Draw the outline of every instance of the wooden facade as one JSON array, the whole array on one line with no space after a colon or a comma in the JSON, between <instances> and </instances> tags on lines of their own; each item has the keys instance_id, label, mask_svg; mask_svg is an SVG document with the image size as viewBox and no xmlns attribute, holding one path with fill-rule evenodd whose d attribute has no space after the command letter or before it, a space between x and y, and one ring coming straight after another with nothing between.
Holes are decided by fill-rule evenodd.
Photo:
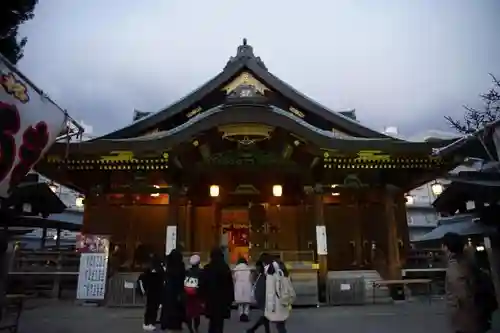
<instances>
[{"instance_id":1,"label":"wooden facade","mask_svg":"<svg viewBox=\"0 0 500 333\"><path fill-rule=\"evenodd\" d=\"M139 244L148 244L154 252L164 251L167 225L177 225L177 245L185 252L206 253L213 247L221 244L221 238L229 231L241 238L236 243L242 252L236 255L248 255L253 258L261 251L284 252L286 261L317 261L321 271L338 270L377 269L385 277L398 277L408 243L408 235L404 200L406 192L453 167L456 161L431 156L433 150L450 142L409 142L393 138L368 128L347 116L327 109L296 91L270 73L260 58L254 56L252 48L244 42L219 75L180 101L157 113L149 115L120 130L90 141L55 145L36 170L61 183L85 193L84 233L110 234L112 242L127 247L127 258L133 257L133 249ZM329 254L316 256L316 226L326 226ZM218 185L218 196L210 196L211 185ZM272 191L275 184L280 186L282 193L279 197Z\"/></svg>"}]
</instances>

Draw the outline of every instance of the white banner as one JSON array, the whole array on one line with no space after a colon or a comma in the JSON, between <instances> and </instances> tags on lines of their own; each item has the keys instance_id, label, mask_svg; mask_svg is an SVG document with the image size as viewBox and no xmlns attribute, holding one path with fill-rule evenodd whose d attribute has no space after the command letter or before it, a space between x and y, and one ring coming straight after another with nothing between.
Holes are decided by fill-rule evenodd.
<instances>
[{"instance_id":1,"label":"white banner","mask_svg":"<svg viewBox=\"0 0 500 333\"><path fill-rule=\"evenodd\" d=\"M38 93L29 82L23 79L17 70L2 57L0 57L0 198L8 197L10 189L17 185L39 160L65 128L67 119L66 115L63 110L46 97Z\"/></svg>"},{"instance_id":2,"label":"white banner","mask_svg":"<svg viewBox=\"0 0 500 333\"><path fill-rule=\"evenodd\" d=\"M326 226L316 226L316 233L317 253L319 255L326 255L328 254L327 245L327 241Z\"/></svg>"},{"instance_id":3,"label":"white banner","mask_svg":"<svg viewBox=\"0 0 500 333\"><path fill-rule=\"evenodd\" d=\"M165 251L166 255L170 254L171 251L176 248L177 244L177 226L167 226L166 235L166 246Z\"/></svg>"}]
</instances>

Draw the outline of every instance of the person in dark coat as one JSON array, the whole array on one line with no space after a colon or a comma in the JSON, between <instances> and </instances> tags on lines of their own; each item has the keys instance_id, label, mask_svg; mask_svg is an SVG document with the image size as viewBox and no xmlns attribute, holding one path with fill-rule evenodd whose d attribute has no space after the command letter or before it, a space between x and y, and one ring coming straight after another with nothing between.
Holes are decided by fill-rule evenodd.
<instances>
[{"instance_id":1,"label":"person in dark coat","mask_svg":"<svg viewBox=\"0 0 500 333\"><path fill-rule=\"evenodd\" d=\"M224 259L224 254L221 248L216 248L212 250L210 257L210 262L204 267L201 275L199 288L200 294L205 305L205 314L209 321L209 326L208 333L222 333L224 326L224 320L230 318L231 306L234 300L234 288L231 270Z\"/></svg>"},{"instance_id":2,"label":"person in dark coat","mask_svg":"<svg viewBox=\"0 0 500 333\"><path fill-rule=\"evenodd\" d=\"M164 271L161 264L161 260L157 257L153 256L150 263L150 267L143 272L139 277L138 282L138 287L140 292L146 299L143 328L146 331L151 331L155 330L159 306L161 302L161 298L164 280Z\"/></svg>"},{"instance_id":3,"label":"person in dark coat","mask_svg":"<svg viewBox=\"0 0 500 333\"><path fill-rule=\"evenodd\" d=\"M182 332L182 326L185 319L184 296L184 288L185 270L182 255L178 250L174 249L169 254L166 259L165 286L164 288L160 322L161 322L161 329L170 332Z\"/></svg>"},{"instance_id":4,"label":"person in dark coat","mask_svg":"<svg viewBox=\"0 0 500 333\"><path fill-rule=\"evenodd\" d=\"M448 264L446 270L445 286L446 292L446 308L451 332L458 333L477 333L481 332L479 322L478 309L474 301L475 289L472 273L471 266L464 254L464 245L461 236L455 233L446 233L443 238L443 248L448 258Z\"/></svg>"},{"instance_id":5,"label":"person in dark coat","mask_svg":"<svg viewBox=\"0 0 500 333\"><path fill-rule=\"evenodd\" d=\"M248 333L254 333L259 327L264 326L265 333L270 333L270 323L268 319L264 316L266 297L266 288L265 267L271 260L270 256L266 253L262 253L259 259L256 263L256 270L257 276L254 283L253 288L253 295L256 307L260 314L253 326L246 331Z\"/></svg>"},{"instance_id":6,"label":"person in dark coat","mask_svg":"<svg viewBox=\"0 0 500 333\"><path fill-rule=\"evenodd\" d=\"M184 282L184 286L186 299L186 319L189 330L192 333L199 331L200 321L200 317L203 311L203 304L199 292L199 281L201 273L200 262L200 255L193 255L190 259L190 263L191 267L186 273L186 277Z\"/></svg>"},{"instance_id":7,"label":"person in dark coat","mask_svg":"<svg viewBox=\"0 0 500 333\"><path fill-rule=\"evenodd\" d=\"M7 233L4 231L0 231L0 320L3 314L3 310L5 306L6 300L6 295L8 275L8 264L10 257L8 249L9 239ZM0 216L0 219L2 219L2 216ZM6 220L8 217L5 217Z\"/></svg>"}]
</instances>

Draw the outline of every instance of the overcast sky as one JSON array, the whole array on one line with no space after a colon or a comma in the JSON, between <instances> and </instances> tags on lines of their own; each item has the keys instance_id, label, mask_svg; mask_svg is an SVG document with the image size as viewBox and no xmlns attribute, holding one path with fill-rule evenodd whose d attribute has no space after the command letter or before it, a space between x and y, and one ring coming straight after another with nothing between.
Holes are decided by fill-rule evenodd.
<instances>
[{"instance_id":1,"label":"overcast sky","mask_svg":"<svg viewBox=\"0 0 500 333\"><path fill-rule=\"evenodd\" d=\"M303 1L260 0L244 1L212 0L41 0L35 12L35 18L23 27L22 32L29 38L24 57L20 64L21 69L75 118L92 126L95 134L102 134L131 123L133 110L157 111L193 90L220 72L244 36L264 61L270 71L305 94L334 110L356 109L359 120L375 129L394 124L408 136L430 129L448 129L444 115L462 116L462 104L478 104L478 94L492 86L488 73L500 73L500 0L325 0Z\"/></svg>"}]
</instances>

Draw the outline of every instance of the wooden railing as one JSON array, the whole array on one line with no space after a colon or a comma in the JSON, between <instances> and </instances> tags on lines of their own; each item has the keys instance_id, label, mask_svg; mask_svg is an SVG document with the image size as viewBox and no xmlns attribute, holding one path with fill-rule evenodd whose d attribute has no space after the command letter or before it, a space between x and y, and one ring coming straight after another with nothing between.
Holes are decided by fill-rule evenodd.
<instances>
[{"instance_id":1,"label":"wooden railing","mask_svg":"<svg viewBox=\"0 0 500 333\"><path fill-rule=\"evenodd\" d=\"M10 261L9 278L9 292L29 294L44 294L52 297L59 298L61 294L61 289L75 291L79 267L80 254L73 251L38 251L20 250L12 253Z\"/></svg>"}]
</instances>

